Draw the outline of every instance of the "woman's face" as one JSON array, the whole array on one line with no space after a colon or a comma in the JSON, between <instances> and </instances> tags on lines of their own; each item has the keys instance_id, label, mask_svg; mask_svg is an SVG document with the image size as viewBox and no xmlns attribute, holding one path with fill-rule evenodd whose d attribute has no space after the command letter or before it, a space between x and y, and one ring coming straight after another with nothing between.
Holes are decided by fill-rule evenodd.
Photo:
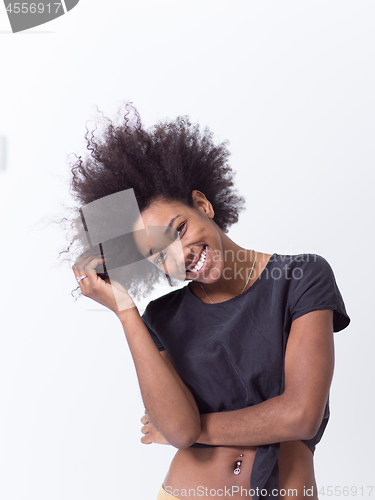
<instances>
[{"instance_id":1,"label":"woman's face","mask_svg":"<svg viewBox=\"0 0 375 500\"><path fill-rule=\"evenodd\" d=\"M141 253L160 269L171 276L181 280L194 280L206 283L213 283L220 277L223 267L221 230L213 221L214 212L211 205L202 193L193 190L193 199L195 203L195 209L180 202L174 201L155 201L145 210L141 214L141 219L136 222L134 235L136 243ZM137 230L142 229L142 222L147 232Z\"/></svg>"}]
</instances>

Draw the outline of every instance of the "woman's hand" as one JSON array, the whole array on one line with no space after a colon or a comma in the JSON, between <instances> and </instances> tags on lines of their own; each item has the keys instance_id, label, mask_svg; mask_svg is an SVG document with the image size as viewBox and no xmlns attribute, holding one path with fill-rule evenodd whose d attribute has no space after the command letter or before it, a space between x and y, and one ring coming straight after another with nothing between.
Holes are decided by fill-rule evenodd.
<instances>
[{"instance_id":1,"label":"woman's hand","mask_svg":"<svg viewBox=\"0 0 375 500\"><path fill-rule=\"evenodd\" d=\"M144 416L140 419L143 426L140 431L145 435L141 439L142 444L149 444L153 443L170 445L170 444L166 439L156 428L152 422L146 411Z\"/></svg>"},{"instance_id":2,"label":"woman's hand","mask_svg":"<svg viewBox=\"0 0 375 500\"><path fill-rule=\"evenodd\" d=\"M81 258L73 267L73 271L75 275L76 279L83 276L86 277L78 281L82 294L107 307L119 316L120 312L130 308L135 307L133 300L121 284L113 280L107 281L100 278L95 271L96 267L102 262L102 257L88 256Z\"/></svg>"}]
</instances>

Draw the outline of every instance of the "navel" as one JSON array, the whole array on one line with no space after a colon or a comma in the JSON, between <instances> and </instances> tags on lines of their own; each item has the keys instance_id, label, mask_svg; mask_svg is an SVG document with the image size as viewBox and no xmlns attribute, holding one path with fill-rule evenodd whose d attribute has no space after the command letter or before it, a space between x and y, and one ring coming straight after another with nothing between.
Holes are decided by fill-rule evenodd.
<instances>
[{"instance_id":1,"label":"navel","mask_svg":"<svg viewBox=\"0 0 375 500\"><path fill-rule=\"evenodd\" d=\"M241 454L239 456L240 458L236 461L235 466L233 471L236 475L240 474L241 470L242 461L241 458L245 455Z\"/></svg>"}]
</instances>

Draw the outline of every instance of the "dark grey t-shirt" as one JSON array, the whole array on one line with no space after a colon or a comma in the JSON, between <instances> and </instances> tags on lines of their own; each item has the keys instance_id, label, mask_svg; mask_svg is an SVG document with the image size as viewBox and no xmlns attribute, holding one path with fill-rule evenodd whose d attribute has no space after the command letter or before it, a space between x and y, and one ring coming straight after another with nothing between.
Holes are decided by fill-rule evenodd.
<instances>
[{"instance_id":1,"label":"dark grey t-shirt","mask_svg":"<svg viewBox=\"0 0 375 500\"><path fill-rule=\"evenodd\" d=\"M166 351L182 379L195 397L200 413L230 411L254 405L283 393L284 387L284 361L286 345L293 320L313 310L334 309L333 330L337 332L347 327L350 321L331 267L323 257L314 254L280 255L275 253L271 257L258 279L243 293L227 301L215 304L206 304L193 294L188 285L150 302L142 317L158 349ZM278 462L279 442L257 447L250 482L251 489L255 490L253 497L257 498L261 489L265 489L271 498L276 498L271 493L273 489L278 490ZM304 441L313 452L323 433L329 419L329 404L327 400L323 421L314 439Z\"/></svg>"}]
</instances>

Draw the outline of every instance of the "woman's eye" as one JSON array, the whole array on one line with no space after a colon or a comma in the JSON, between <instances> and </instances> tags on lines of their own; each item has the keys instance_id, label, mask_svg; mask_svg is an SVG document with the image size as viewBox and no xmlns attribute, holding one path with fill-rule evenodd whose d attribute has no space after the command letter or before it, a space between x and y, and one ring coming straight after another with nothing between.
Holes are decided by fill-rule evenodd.
<instances>
[{"instance_id":1,"label":"woman's eye","mask_svg":"<svg viewBox=\"0 0 375 500\"><path fill-rule=\"evenodd\" d=\"M177 229L178 234L180 234L184 228L186 224L185 222L181 224Z\"/></svg>"},{"instance_id":2,"label":"woman's eye","mask_svg":"<svg viewBox=\"0 0 375 500\"><path fill-rule=\"evenodd\" d=\"M156 258L154 262L155 265L159 265L163 259L165 255L164 253L160 253Z\"/></svg>"},{"instance_id":3,"label":"woman's eye","mask_svg":"<svg viewBox=\"0 0 375 500\"><path fill-rule=\"evenodd\" d=\"M155 265L159 265L161 264L164 259L165 261L166 253L161 251L155 259L154 262ZM178 227L176 231L179 237L181 233L184 229L186 225L186 222L182 222Z\"/></svg>"}]
</instances>

